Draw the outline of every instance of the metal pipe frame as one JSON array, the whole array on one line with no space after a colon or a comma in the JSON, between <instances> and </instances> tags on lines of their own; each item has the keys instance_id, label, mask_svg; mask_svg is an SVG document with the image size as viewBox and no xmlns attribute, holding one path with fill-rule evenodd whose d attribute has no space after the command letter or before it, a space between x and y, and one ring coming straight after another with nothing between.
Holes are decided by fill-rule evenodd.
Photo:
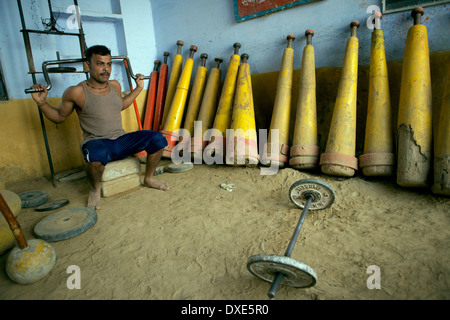
<instances>
[{"instance_id":1,"label":"metal pipe frame","mask_svg":"<svg viewBox=\"0 0 450 320\"><path fill-rule=\"evenodd\" d=\"M43 75L47 85L47 89L49 92L52 88L52 84L51 81L47 67L51 65L68 64L86 62L86 59L63 59L61 60L44 61L42 65ZM126 69L127 74L135 80L138 78L133 72L129 58L125 56L115 56L111 58L114 61L122 61L126 60L128 65ZM25 93L29 94L30 93L38 92L37 90L31 89L25 89ZM147 76L144 76L143 80L147 80L151 79L151 75Z\"/></svg>"}]
</instances>

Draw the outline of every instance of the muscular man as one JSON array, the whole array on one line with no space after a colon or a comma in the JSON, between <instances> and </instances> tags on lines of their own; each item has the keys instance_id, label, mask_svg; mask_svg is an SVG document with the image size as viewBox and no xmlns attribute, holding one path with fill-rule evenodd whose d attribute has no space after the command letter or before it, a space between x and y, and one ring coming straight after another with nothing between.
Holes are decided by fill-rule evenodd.
<instances>
[{"instance_id":1,"label":"muscular man","mask_svg":"<svg viewBox=\"0 0 450 320\"><path fill-rule=\"evenodd\" d=\"M83 139L81 147L87 166L87 172L91 186L87 207L99 209L101 196L100 181L106 164L111 161L118 160L145 150L147 154L144 186L168 191L169 185L155 180L153 176L167 142L164 136L157 131L144 130L128 133L123 130L121 112L130 106L143 89L143 74L137 74L136 88L126 96L122 98L120 85L118 81L110 79L112 63L110 50L106 47L97 45L89 48L86 52L86 57L90 70L90 79L72 87L67 88L62 97L62 103L56 108L49 105L46 99L48 93L46 87L39 84L33 85L31 88L37 91L31 95L46 117L51 121L58 124L66 120L75 109L77 113L83 134Z\"/></svg>"}]
</instances>

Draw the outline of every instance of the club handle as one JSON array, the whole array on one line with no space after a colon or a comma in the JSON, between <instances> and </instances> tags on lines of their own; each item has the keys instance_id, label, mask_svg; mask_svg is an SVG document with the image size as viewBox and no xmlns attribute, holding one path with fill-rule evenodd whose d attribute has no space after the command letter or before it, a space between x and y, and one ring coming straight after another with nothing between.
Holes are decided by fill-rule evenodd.
<instances>
[{"instance_id":1,"label":"club handle","mask_svg":"<svg viewBox=\"0 0 450 320\"><path fill-rule=\"evenodd\" d=\"M215 68L219 68L220 65L223 61L224 60L220 57L216 57L215 60L216 64Z\"/></svg>"},{"instance_id":2,"label":"club handle","mask_svg":"<svg viewBox=\"0 0 450 320\"><path fill-rule=\"evenodd\" d=\"M290 33L287 37L288 43L287 48L292 48L292 44L295 39L295 36L291 34Z\"/></svg>"},{"instance_id":3,"label":"club handle","mask_svg":"<svg viewBox=\"0 0 450 320\"><path fill-rule=\"evenodd\" d=\"M314 35L314 31L310 29L309 29L305 31L305 34L307 42L306 44L308 45L312 45L312 38Z\"/></svg>"},{"instance_id":4,"label":"club handle","mask_svg":"<svg viewBox=\"0 0 450 320\"><path fill-rule=\"evenodd\" d=\"M27 241L20 226L20 225L14 216L6 201L4 199L1 193L0 194L0 211L2 211L3 215L5 218L13 234L17 241L20 248L25 250L28 246L28 245Z\"/></svg>"},{"instance_id":5,"label":"club handle","mask_svg":"<svg viewBox=\"0 0 450 320\"><path fill-rule=\"evenodd\" d=\"M351 30L351 35L352 37L356 37L357 33L357 29L361 26L360 25L359 21L355 20L351 22L350 27L352 31Z\"/></svg>"},{"instance_id":6,"label":"club handle","mask_svg":"<svg viewBox=\"0 0 450 320\"><path fill-rule=\"evenodd\" d=\"M234 50L234 54L237 55L239 54L239 49L241 48L241 44L237 42L233 44Z\"/></svg>"},{"instance_id":7,"label":"club handle","mask_svg":"<svg viewBox=\"0 0 450 320\"><path fill-rule=\"evenodd\" d=\"M421 18L424 14L424 9L421 7L417 7L412 10L411 15L414 19L414 25L420 25L421 23Z\"/></svg>"}]
</instances>

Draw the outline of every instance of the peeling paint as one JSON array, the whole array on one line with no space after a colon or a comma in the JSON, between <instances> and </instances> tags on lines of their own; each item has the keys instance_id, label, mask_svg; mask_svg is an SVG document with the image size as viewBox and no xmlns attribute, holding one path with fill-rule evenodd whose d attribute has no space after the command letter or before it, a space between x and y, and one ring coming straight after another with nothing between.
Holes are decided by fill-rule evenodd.
<instances>
[{"instance_id":1,"label":"peeling paint","mask_svg":"<svg viewBox=\"0 0 450 320\"><path fill-rule=\"evenodd\" d=\"M435 157L434 160L435 171L434 172L434 184L432 187L432 191L437 194L447 195L450 196L450 177L449 173L450 169L450 157L440 158Z\"/></svg>"},{"instance_id":2,"label":"peeling paint","mask_svg":"<svg viewBox=\"0 0 450 320\"><path fill-rule=\"evenodd\" d=\"M428 152L423 152L422 147L417 142L417 140L414 135L414 131L410 124L401 124L397 130L398 148L397 153L398 157L397 178L397 183L402 186L428 186L428 176L430 171L431 161L431 154Z\"/></svg>"}]
</instances>

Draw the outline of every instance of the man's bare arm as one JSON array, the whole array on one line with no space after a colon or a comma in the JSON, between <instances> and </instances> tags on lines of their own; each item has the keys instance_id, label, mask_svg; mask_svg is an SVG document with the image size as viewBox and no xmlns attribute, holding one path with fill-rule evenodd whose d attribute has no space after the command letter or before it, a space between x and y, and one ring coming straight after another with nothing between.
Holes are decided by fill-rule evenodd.
<instances>
[{"instance_id":1,"label":"man's bare arm","mask_svg":"<svg viewBox=\"0 0 450 320\"><path fill-rule=\"evenodd\" d=\"M63 95L61 104L56 108L52 107L47 101L47 97L48 93L47 88L39 84L34 84L31 88L39 91L34 93L33 92L32 97L35 101L46 117L51 121L57 124L64 122L70 115L73 112L75 105L73 98L74 90L75 87L70 87L65 91Z\"/></svg>"},{"instance_id":2,"label":"man's bare arm","mask_svg":"<svg viewBox=\"0 0 450 320\"><path fill-rule=\"evenodd\" d=\"M143 78L145 77L141 74L137 74L136 84L136 88L123 98L123 106L122 110L124 110L128 108L142 91L144 87L144 83Z\"/></svg>"}]
</instances>

